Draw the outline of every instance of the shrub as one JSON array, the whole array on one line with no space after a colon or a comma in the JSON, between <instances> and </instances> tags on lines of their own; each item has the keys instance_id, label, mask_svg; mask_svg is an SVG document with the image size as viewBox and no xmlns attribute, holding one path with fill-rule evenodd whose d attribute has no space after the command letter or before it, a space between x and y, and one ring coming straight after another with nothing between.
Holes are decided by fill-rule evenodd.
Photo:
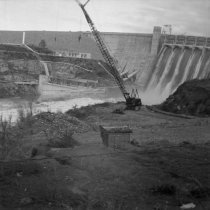
<instances>
[{"instance_id":1,"label":"shrub","mask_svg":"<svg viewBox=\"0 0 210 210\"><path fill-rule=\"evenodd\" d=\"M2 116L0 118L0 160L4 160L13 159L18 157L22 157L21 138L21 134L14 129L13 128L11 122L11 118L10 116L9 120L4 120Z\"/></svg>"},{"instance_id":2,"label":"shrub","mask_svg":"<svg viewBox=\"0 0 210 210\"><path fill-rule=\"evenodd\" d=\"M171 196L169 195L174 195L176 192L176 187L174 185L170 184L164 184L156 186L152 188L151 189L151 190L153 194L167 195Z\"/></svg>"},{"instance_id":3,"label":"shrub","mask_svg":"<svg viewBox=\"0 0 210 210\"><path fill-rule=\"evenodd\" d=\"M79 144L73 137L74 132L70 130L66 129L64 134L63 134L61 138L53 138L53 135L50 139L48 135L48 146L58 148L66 148L73 147L77 145L79 145Z\"/></svg>"},{"instance_id":4,"label":"shrub","mask_svg":"<svg viewBox=\"0 0 210 210\"><path fill-rule=\"evenodd\" d=\"M23 127L25 132L30 132L28 133L33 134L33 125L34 121L33 116L33 105L31 101L29 102L28 103L27 107L23 108L25 107L19 107L18 112L17 127L23 129Z\"/></svg>"},{"instance_id":5,"label":"shrub","mask_svg":"<svg viewBox=\"0 0 210 210\"><path fill-rule=\"evenodd\" d=\"M33 115L33 102L31 101L29 101L27 105L28 106L24 108L23 106L20 106L18 110L18 122L24 122L31 118Z\"/></svg>"},{"instance_id":6,"label":"shrub","mask_svg":"<svg viewBox=\"0 0 210 210\"><path fill-rule=\"evenodd\" d=\"M79 119L84 119L86 118L95 112L95 107L93 106L87 106L79 108L77 108L76 104L74 107L66 112L68 114Z\"/></svg>"},{"instance_id":7,"label":"shrub","mask_svg":"<svg viewBox=\"0 0 210 210\"><path fill-rule=\"evenodd\" d=\"M117 108L119 109L115 109L112 113L117 114L125 114L123 109L121 108Z\"/></svg>"}]
</instances>

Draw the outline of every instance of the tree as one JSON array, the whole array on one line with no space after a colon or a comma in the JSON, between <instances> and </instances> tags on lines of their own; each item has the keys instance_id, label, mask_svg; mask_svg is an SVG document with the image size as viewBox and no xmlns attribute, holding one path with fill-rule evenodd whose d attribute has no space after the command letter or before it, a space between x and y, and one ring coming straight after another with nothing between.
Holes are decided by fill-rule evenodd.
<instances>
[{"instance_id":1,"label":"tree","mask_svg":"<svg viewBox=\"0 0 210 210\"><path fill-rule=\"evenodd\" d=\"M45 40L43 39L42 39L39 44L39 47L42 48L46 48L47 45Z\"/></svg>"}]
</instances>

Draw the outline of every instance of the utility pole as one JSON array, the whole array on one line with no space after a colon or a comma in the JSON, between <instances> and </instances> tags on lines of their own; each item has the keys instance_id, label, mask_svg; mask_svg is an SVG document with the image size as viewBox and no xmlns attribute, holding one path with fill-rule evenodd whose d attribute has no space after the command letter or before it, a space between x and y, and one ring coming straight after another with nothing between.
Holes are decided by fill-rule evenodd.
<instances>
[{"instance_id":1,"label":"utility pole","mask_svg":"<svg viewBox=\"0 0 210 210\"><path fill-rule=\"evenodd\" d=\"M22 40L22 44L25 45L25 32L23 32Z\"/></svg>"}]
</instances>

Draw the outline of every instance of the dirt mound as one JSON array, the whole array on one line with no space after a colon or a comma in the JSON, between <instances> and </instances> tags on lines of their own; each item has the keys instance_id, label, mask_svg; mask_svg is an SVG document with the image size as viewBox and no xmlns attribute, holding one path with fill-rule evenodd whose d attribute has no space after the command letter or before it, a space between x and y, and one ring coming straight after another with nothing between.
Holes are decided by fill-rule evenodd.
<instances>
[{"instance_id":1,"label":"dirt mound","mask_svg":"<svg viewBox=\"0 0 210 210\"><path fill-rule=\"evenodd\" d=\"M210 79L207 79L203 80L192 80L184 83L180 86L178 88L175 92L175 93L171 95L167 98L167 100L157 107L165 111L181 114L185 114L201 116L210 116Z\"/></svg>"},{"instance_id":2,"label":"dirt mound","mask_svg":"<svg viewBox=\"0 0 210 210\"><path fill-rule=\"evenodd\" d=\"M48 135L55 137L60 138L66 135L66 133L73 133L75 132L80 133L85 132L89 130L89 126L85 123L81 121L74 117L61 113L55 113L47 112L43 112L33 117L36 124L38 126Z\"/></svg>"}]
</instances>

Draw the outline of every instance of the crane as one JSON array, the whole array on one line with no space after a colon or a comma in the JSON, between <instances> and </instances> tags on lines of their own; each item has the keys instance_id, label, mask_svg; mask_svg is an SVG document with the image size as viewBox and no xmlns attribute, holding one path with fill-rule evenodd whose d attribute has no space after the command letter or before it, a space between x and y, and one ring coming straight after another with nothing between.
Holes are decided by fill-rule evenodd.
<instances>
[{"instance_id":1,"label":"crane","mask_svg":"<svg viewBox=\"0 0 210 210\"><path fill-rule=\"evenodd\" d=\"M85 8L85 7L88 3L91 0L87 0L85 4L82 4L79 0L75 0L78 4L82 10L86 19L86 20L89 25L92 32L93 36L102 55L109 67L110 68L106 70L114 77L116 83L120 89L125 99L126 103L127 109L133 109L140 108L141 104L142 106L141 100L138 95L137 89L132 91L131 95L126 89L124 84L123 79L120 74L117 68L117 64L116 61L111 55L102 38L100 34L90 17Z\"/></svg>"}]
</instances>

